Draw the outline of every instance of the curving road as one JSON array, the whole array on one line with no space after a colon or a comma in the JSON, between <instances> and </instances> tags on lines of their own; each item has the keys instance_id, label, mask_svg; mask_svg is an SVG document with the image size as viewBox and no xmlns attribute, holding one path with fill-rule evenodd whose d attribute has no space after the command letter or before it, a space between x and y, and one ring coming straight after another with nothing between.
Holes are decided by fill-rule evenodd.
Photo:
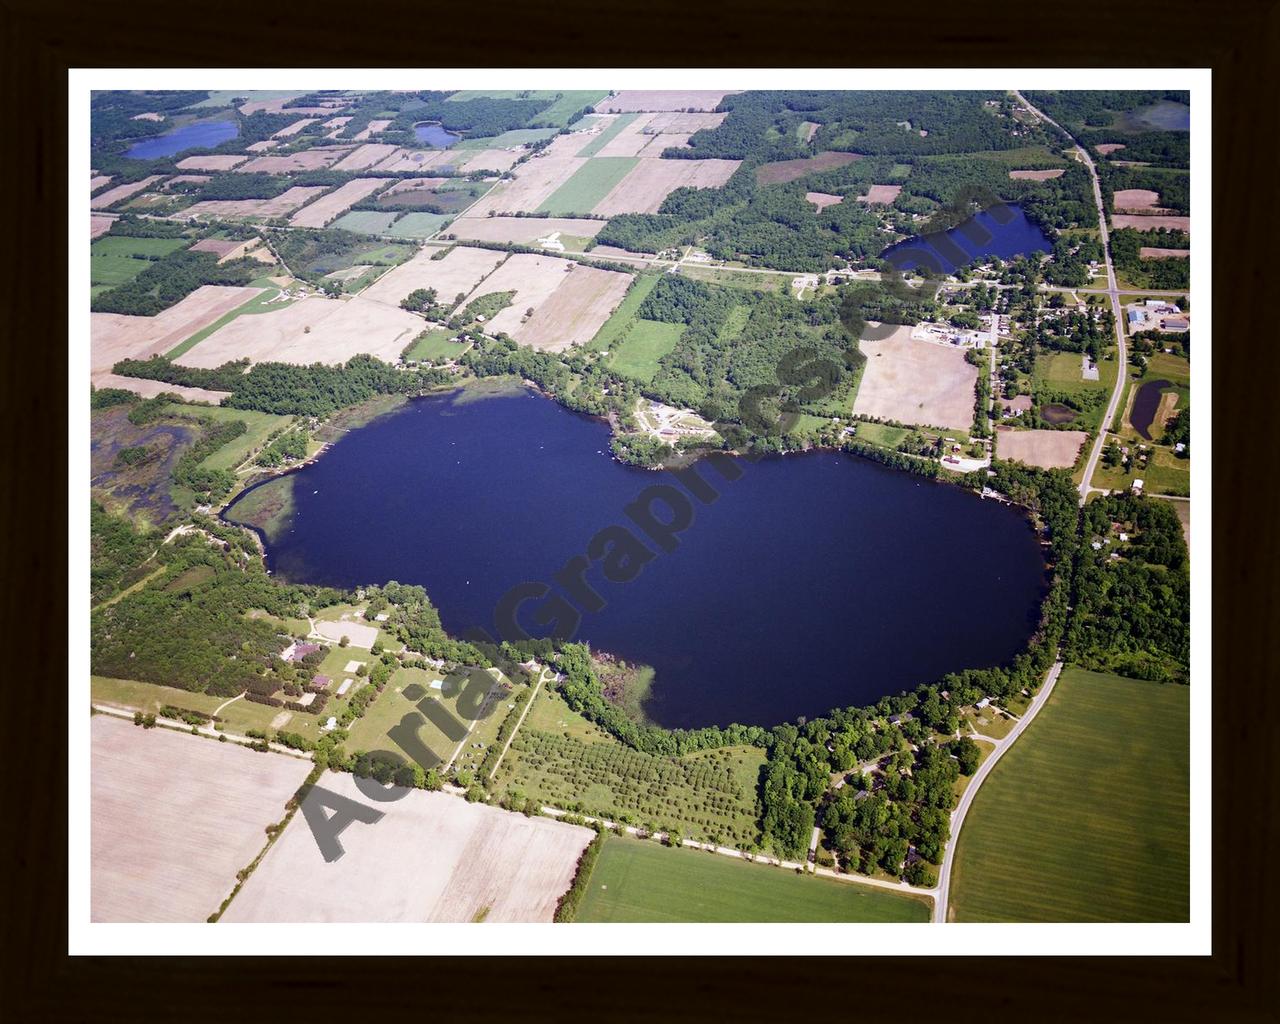
<instances>
[{"instance_id":1,"label":"curving road","mask_svg":"<svg viewBox=\"0 0 1280 1024\"><path fill-rule=\"evenodd\" d=\"M942 923L947 921L949 891L955 851L962 826L976 794L989 773L1044 706L1056 683L1063 666L1062 661L1056 661L1049 671L1044 684L1025 712L1010 731L983 762L966 788L951 817L950 834L939 873L939 882L934 902L933 922Z\"/></svg>"},{"instance_id":2,"label":"curving road","mask_svg":"<svg viewBox=\"0 0 1280 1024\"><path fill-rule=\"evenodd\" d=\"M1116 383L1089 456L1079 488L1081 505L1092 491L1106 493L1105 489L1091 487L1091 480L1105 444L1106 432L1112 422L1124 388L1126 378L1127 358L1122 310L1111 257L1106 214L1096 167L1086 148L1082 146L1062 127L1034 106L1016 89L1012 93L1032 114L1063 132L1074 143L1091 175L1099 219L1100 238L1103 244L1107 281L1105 293L1109 296L1115 324L1118 369Z\"/></svg>"}]
</instances>

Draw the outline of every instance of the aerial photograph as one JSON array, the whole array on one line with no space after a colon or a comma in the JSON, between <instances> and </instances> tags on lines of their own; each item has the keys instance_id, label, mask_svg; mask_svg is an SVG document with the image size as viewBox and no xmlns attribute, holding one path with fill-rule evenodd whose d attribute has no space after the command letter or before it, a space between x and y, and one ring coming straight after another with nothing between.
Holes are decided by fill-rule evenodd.
<instances>
[{"instance_id":1,"label":"aerial photograph","mask_svg":"<svg viewBox=\"0 0 1280 1024\"><path fill-rule=\"evenodd\" d=\"M88 677L71 678L72 714L85 722L88 923L96 924L1191 923L1193 912L1192 565L1192 90L988 89L677 89L621 89L601 71L598 89L98 89L83 103L89 164L72 163L71 247L89 247L87 282L73 275L72 400L89 383L87 490L71 500L88 536L88 610L68 642L87 653Z\"/></svg>"}]
</instances>

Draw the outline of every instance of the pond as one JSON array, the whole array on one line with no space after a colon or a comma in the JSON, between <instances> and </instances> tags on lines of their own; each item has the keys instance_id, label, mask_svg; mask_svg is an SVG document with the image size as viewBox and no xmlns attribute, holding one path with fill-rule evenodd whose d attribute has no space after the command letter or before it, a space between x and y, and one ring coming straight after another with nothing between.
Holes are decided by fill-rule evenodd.
<instances>
[{"instance_id":1,"label":"pond","mask_svg":"<svg viewBox=\"0 0 1280 1024\"><path fill-rule=\"evenodd\" d=\"M1146 440L1152 440L1150 429L1160 402L1162 392L1173 385L1167 380L1160 379L1143 383L1135 395L1130 416L1130 421L1136 431Z\"/></svg>"},{"instance_id":2,"label":"pond","mask_svg":"<svg viewBox=\"0 0 1280 1024\"><path fill-rule=\"evenodd\" d=\"M1062 403L1048 403L1040 407L1040 415L1048 423L1058 425L1072 422L1076 417L1076 411Z\"/></svg>"},{"instance_id":3,"label":"pond","mask_svg":"<svg viewBox=\"0 0 1280 1024\"><path fill-rule=\"evenodd\" d=\"M418 141L437 148L448 148L461 139L461 135L447 131L437 122L415 124L414 132Z\"/></svg>"},{"instance_id":4,"label":"pond","mask_svg":"<svg viewBox=\"0 0 1280 1024\"><path fill-rule=\"evenodd\" d=\"M889 247L880 254L881 258L889 261L902 270L914 269L922 264L932 264L940 271L947 274L982 257L995 256L1005 259L1037 252L1050 253L1054 245L1040 228L1029 220L1018 204L1006 204L982 211L953 229L934 235L913 237Z\"/></svg>"},{"instance_id":5,"label":"pond","mask_svg":"<svg viewBox=\"0 0 1280 1024\"><path fill-rule=\"evenodd\" d=\"M175 155L185 150L199 148L212 148L239 135L239 124L233 120L208 120L188 124L161 135L149 137L133 144L124 154L127 158L140 159L153 159Z\"/></svg>"},{"instance_id":6,"label":"pond","mask_svg":"<svg viewBox=\"0 0 1280 1024\"><path fill-rule=\"evenodd\" d=\"M644 711L661 726L688 727L736 722L767 725L877 700L954 670L1004 663L1023 648L1034 626L1046 579L1039 543L1027 520L1011 507L845 454L832 452L728 461L741 475L729 481L704 460L693 469L719 496L695 501L675 473L638 470L610 458L608 425L567 411L541 396L520 390L475 401L464 392L418 399L344 436L317 462L291 475L294 516L267 540L268 566L284 580L346 587L392 580L424 586L453 634L478 626L496 635L495 610L515 585L548 583L551 592L522 604L516 619L532 634L538 613L562 614L561 597L583 611L575 636L630 662L652 665L657 672ZM633 549L620 534L623 528L644 547L629 566L639 574L625 583L606 580L599 562ZM631 510L648 524L672 522L676 506L689 515L673 523L668 551L627 514ZM563 570L575 557L592 565L580 578ZM684 498L670 506L647 488ZM226 514L236 522L238 502Z\"/></svg>"},{"instance_id":7,"label":"pond","mask_svg":"<svg viewBox=\"0 0 1280 1024\"><path fill-rule=\"evenodd\" d=\"M1157 129L1169 131L1190 131L1190 107L1186 104L1166 100L1132 112L1124 117L1127 127L1131 129Z\"/></svg>"}]
</instances>

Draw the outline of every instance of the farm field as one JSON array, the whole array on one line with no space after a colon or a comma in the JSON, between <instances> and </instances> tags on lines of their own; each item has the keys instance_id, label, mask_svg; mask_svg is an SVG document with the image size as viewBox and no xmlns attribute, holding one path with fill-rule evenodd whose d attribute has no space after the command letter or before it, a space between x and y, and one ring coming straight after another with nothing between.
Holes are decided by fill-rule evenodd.
<instances>
[{"instance_id":1,"label":"farm field","mask_svg":"<svg viewBox=\"0 0 1280 1024\"><path fill-rule=\"evenodd\" d=\"M436 289L440 303L450 304L460 295L466 296L488 275L492 273L508 256L506 252L460 246L455 246L442 259L431 259L436 252L428 248L420 252L408 261L388 272L361 294L363 298L395 307L412 292L418 289L431 288Z\"/></svg>"},{"instance_id":2,"label":"farm field","mask_svg":"<svg viewBox=\"0 0 1280 1024\"><path fill-rule=\"evenodd\" d=\"M125 236L111 236L95 241L90 248L90 280L94 290L91 295L98 291L117 286L131 280L150 265L153 258L162 257L187 245L188 238L137 238Z\"/></svg>"},{"instance_id":3,"label":"farm field","mask_svg":"<svg viewBox=\"0 0 1280 1024\"><path fill-rule=\"evenodd\" d=\"M605 113L609 112L712 110L732 91L698 90L671 91L667 90L623 90L598 102L595 106L596 112Z\"/></svg>"},{"instance_id":4,"label":"farm field","mask_svg":"<svg viewBox=\"0 0 1280 1024\"><path fill-rule=\"evenodd\" d=\"M290 214L326 190L324 186L294 186L278 196L269 199L203 200L188 207L175 216L181 219L267 220Z\"/></svg>"},{"instance_id":5,"label":"farm field","mask_svg":"<svg viewBox=\"0 0 1280 1024\"><path fill-rule=\"evenodd\" d=\"M608 364L611 369L644 382L650 381L657 372L660 359L674 349L686 325L642 320L635 320L632 326L612 350Z\"/></svg>"},{"instance_id":6,"label":"farm field","mask_svg":"<svg viewBox=\"0 0 1280 1024\"><path fill-rule=\"evenodd\" d=\"M621 302L631 283L632 275L580 265L565 275L552 293L514 334L520 342L541 350L558 352L577 344L585 344L591 341Z\"/></svg>"},{"instance_id":7,"label":"farm field","mask_svg":"<svg viewBox=\"0 0 1280 1024\"><path fill-rule=\"evenodd\" d=\"M602 198L590 212L604 216L612 216L622 213L656 213L663 200L678 187L715 188L724 185L738 168L740 161L715 159L699 160L668 160L645 158L639 160L630 172Z\"/></svg>"},{"instance_id":8,"label":"farm field","mask_svg":"<svg viewBox=\"0 0 1280 1024\"><path fill-rule=\"evenodd\" d=\"M537 212L546 213L556 216L567 216L591 212L638 163L638 159L634 157L594 157L588 161L538 207Z\"/></svg>"},{"instance_id":9,"label":"farm field","mask_svg":"<svg viewBox=\"0 0 1280 1024\"><path fill-rule=\"evenodd\" d=\"M275 361L307 365L317 362L338 364L361 352L394 364L407 344L421 331L422 321L417 315L357 296L336 300L311 296L274 311L233 319L177 358L178 364L212 369L234 359L247 358L252 362Z\"/></svg>"},{"instance_id":10,"label":"farm field","mask_svg":"<svg viewBox=\"0 0 1280 1024\"><path fill-rule=\"evenodd\" d=\"M557 232L567 236L593 238L604 226L606 222L597 220L560 218L471 217L458 218L449 226L448 233L464 240L470 240L532 244Z\"/></svg>"},{"instance_id":11,"label":"farm field","mask_svg":"<svg viewBox=\"0 0 1280 1024\"><path fill-rule=\"evenodd\" d=\"M627 747L571 710L560 696L544 684L494 778L497 793L535 799L540 803L626 823L678 827L686 837L741 846L756 841L756 790L765 752L755 747L739 746L699 752L679 759L648 755Z\"/></svg>"},{"instance_id":12,"label":"farm field","mask_svg":"<svg viewBox=\"0 0 1280 1024\"><path fill-rule=\"evenodd\" d=\"M1020 462L1045 469L1069 468L1074 465L1088 436L1084 431L1037 429L1015 429L999 426L996 431L996 456L1000 459Z\"/></svg>"},{"instance_id":13,"label":"farm field","mask_svg":"<svg viewBox=\"0 0 1280 1024\"><path fill-rule=\"evenodd\" d=\"M864 886L811 876L800 876L771 865L757 864L687 848L666 848L654 842L610 836L605 839L575 920L579 922L928 922L931 908L926 900Z\"/></svg>"},{"instance_id":14,"label":"farm field","mask_svg":"<svg viewBox=\"0 0 1280 1024\"><path fill-rule=\"evenodd\" d=\"M911 338L911 326L898 326L889 338L879 341L860 340L859 345L867 360L853 408L854 414L906 423L967 430L972 423L978 368L967 362L963 353L957 349Z\"/></svg>"},{"instance_id":15,"label":"farm field","mask_svg":"<svg viewBox=\"0 0 1280 1024\"><path fill-rule=\"evenodd\" d=\"M372 804L382 815L373 825L356 822L341 833L342 857L326 863L301 811L296 814L220 919L227 922L469 922L479 918L489 922L551 921L557 901L572 880L580 854L593 837L591 830L542 818L530 818L440 792L400 789L401 797ZM321 788L368 807L372 802L358 790L352 775L325 773L307 798L324 815Z\"/></svg>"},{"instance_id":16,"label":"farm field","mask_svg":"<svg viewBox=\"0 0 1280 1024\"><path fill-rule=\"evenodd\" d=\"M395 221L387 233L393 238L423 239L431 236L448 224L451 219L450 215L425 212L411 212L405 214Z\"/></svg>"},{"instance_id":17,"label":"farm field","mask_svg":"<svg viewBox=\"0 0 1280 1024\"><path fill-rule=\"evenodd\" d=\"M91 352L91 376L96 382L101 375L109 374L114 363L127 358L146 358L154 354L167 352L177 343L258 295L262 289L251 287L204 285L153 317L108 313L90 313Z\"/></svg>"},{"instance_id":18,"label":"farm field","mask_svg":"<svg viewBox=\"0 0 1280 1024\"><path fill-rule=\"evenodd\" d=\"M1189 913L1189 688L1139 681L1066 667L1049 702L1018 743L1004 756L976 796L957 845L952 888L952 910L957 921L1186 921Z\"/></svg>"},{"instance_id":19,"label":"farm field","mask_svg":"<svg viewBox=\"0 0 1280 1024\"><path fill-rule=\"evenodd\" d=\"M762 165L756 169L756 180L759 185L778 184L796 180L809 174L842 166L861 158L858 154L845 152L824 152L813 157L774 162Z\"/></svg>"},{"instance_id":20,"label":"farm field","mask_svg":"<svg viewBox=\"0 0 1280 1024\"><path fill-rule=\"evenodd\" d=\"M353 179L308 205L291 218L290 225L296 227L322 228L355 203L375 192L385 184L384 179L374 178Z\"/></svg>"},{"instance_id":21,"label":"farm field","mask_svg":"<svg viewBox=\"0 0 1280 1024\"><path fill-rule=\"evenodd\" d=\"M158 728L146 730L110 716L94 715L91 721L91 920L99 922L205 922L235 885L237 871L249 864L266 843L265 828L283 818L288 803L311 770L308 761L265 755L238 746Z\"/></svg>"},{"instance_id":22,"label":"farm field","mask_svg":"<svg viewBox=\"0 0 1280 1024\"><path fill-rule=\"evenodd\" d=\"M258 173L281 174L324 170L351 152L352 146L318 147L288 153L259 156L234 168L236 173Z\"/></svg>"},{"instance_id":23,"label":"farm field","mask_svg":"<svg viewBox=\"0 0 1280 1024\"><path fill-rule=\"evenodd\" d=\"M164 354L171 359L175 359L198 344L215 331L240 316L257 314L285 308L295 300L280 298L281 293L279 288L264 278L254 284L264 289L241 305L192 334Z\"/></svg>"},{"instance_id":24,"label":"farm field","mask_svg":"<svg viewBox=\"0 0 1280 1024\"><path fill-rule=\"evenodd\" d=\"M640 306L661 279L658 274L646 273L635 277L631 286L622 301L609 319L600 329L590 343L591 348L600 351L609 350L625 332L627 327L635 321L637 312Z\"/></svg>"},{"instance_id":25,"label":"farm field","mask_svg":"<svg viewBox=\"0 0 1280 1024\"><path fill-rule=\"evenodd\" d=\"M332 229L349 231L354 233L372 235L387 235L391 226L400 214L393 212L383 213L375 211L353 211L347 213L329 225Z\"/></svg>"},{"instance_id":26,"label":"farm field","mask_svg":"<svg viewBox=\"0 0 1280 1024\"><path fill-rule=\"evenodd\" d=\"M1113 228L1134 228L1140 231L1152 231L1162 228L1186 232L1190 233L1191 218L1184 216L1113 214L1110 219Z\"/></svg>"},{"instance_id":27,"label":"farm field","mask_svg":"<svg viewBox=\"0 0 1280 1024\"><path fill-rule=\"evenodd\" d=\"M97 210L106 209L144 190L155 182L161 179L164 175L151 175L135 182L122 184L108 190L92 198L90 202L91 209Z\"/></svg>"},{"instance_id":28,"label":"farm field","mask_svg":"<svg viewBox=\"0 0 1280 1024\"><path fill-rule=\"evenodd\" d=\"M486 217L491 210L496 214L526 212L535 212L555 192L586 163L585 159L571 156L553 155L548 150L514 169L514 178L500 183L475 205L469 212L470 217Z\"/></svg>"},{"instance_id":29,"label":"farm field","mask_svg":"<svg viewBox=\"0 0 1280 1024\"><path fill-rule=\"evenodd\" d=\"M575 263L553 257L523 253L512 254L467 297L466 302L470 303L482 295L511 291L516 293L511 304L489 319L486 330L493 332L506 332L519 339L523 319L528 308L537 309L560 287L570 273L578 273Z\"/></svg>"}]
</instances>

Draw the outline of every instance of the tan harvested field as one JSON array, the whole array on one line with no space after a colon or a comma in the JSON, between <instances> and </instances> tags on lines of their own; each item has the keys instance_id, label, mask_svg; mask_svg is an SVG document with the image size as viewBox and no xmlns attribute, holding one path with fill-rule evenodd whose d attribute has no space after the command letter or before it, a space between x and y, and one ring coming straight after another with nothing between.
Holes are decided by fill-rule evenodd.
<instances>
[{"instance_id":1,"label":"tan harvested field","mask_svg":"<svg viewBox=\"0 0 1280 1024\"><path fill-rule=\"evenodd\" d=\"M222 200L207 200L196 203L174 216L179 219L194 219L205 218L234 220L238 219L259 218L268 219L289 214L326 190L325 186L302 187L296 186L271 199Z\"/></svg>"},{"instance_id":2,"label":"tan harvested field","mask_svg":"<svg viewBox=\"0 0 1280 1024\"><path fill-rule=\"evenodd\" d=\"M1140 247L1139 253L1141 258L1150 259L1173 258L1179 258L1184 259L1189 258L1190 251L1185 249L1150 247Z\"/></svg>"},{"instance_id":3,"label":"tan harvested field","mask_svg":"<svg viewBox=\"0 0 1280 1024\"><path fill-rule=\"evenodd\" d=\"M164 175L151 175L138 181L119 185L91 199L91 209L104 209L113 205L148 188L153 183L161 179Z\"/></svg>"},{"instance_id":4,"label":"tan harvested field","mask_svg":"<svg viewBox=\"0 0 1280 1024\"><path fill-rule=\"evenodd\" d=\"M98 214L91 214L90 221L90 234L91 240L99 237L107 233L116 219L114 215Z\"/></svg>"},{"instance_id":5,"label":"tan harvested field","mask_svg":"<svg viewBox=\"0 0 1280 1024\"><path fill-rule=\"evenodd\" d=\"M317 118L302 118L290 124L274 133L272 138L288 138L300 132L305 128L312 124L316 123Z\"/></svg>"},{"instance_id":6,"label":"tan harvested field","mask_svg":"<svg viewBox=\"0 0 1280 1024\"><path fill-rule=\"evenodd\" d=\"M279 155L259 156L236 168L237 173L268 173L275 174L326 169L352 151L350 145L337 147L317 147L297 152Z\"/></svg>"},{"instance_id":7,"label":"tan harvested field","mask_svg":"<svg viewBox=\"0 0 1280 1024\"><path fill-rule=\"evenodd\" d=\"M168 191L175 185L187 183L196 184L203 184L208 182L212 179L209 175L191 174L183 174L173 176L161 184L161 189Z\"/></svg>"},{"instance_id":8,"label":"tan harvested field","mask_svg":"<svg viewBox=\"0 0 1280 1024\"><path fill-rule=\"evenodd\" d=\"M841 204L843 201L843 197L819 192L807 192L805 197L807 201L811 203L817 207L819 211L829 206Z\"/></svg>"},{"instance_id":9,"label":"tan harvested field","mask_svg":"<svg viewBox=\"0 0 1280 1024\"><path fill-rule=\"evenodd\" d=\"M268 139L256 142L246 146L246 151L255 153L267 151L276 147L280 144L278 140Z\"/></svg>"},{"instance_id":10,"label":"tan harvested field","mask_svg":"<svg viewBox=\"0 0 1280 1024\"><path fill-rule=\"evenodd\" d=\"M676 111L655 113L647 119L645 131L650 133L673 134L692 134L700 130L714 128L720 125L728 115L724 112L714 113L689 113Z\"/></svg>"},{"instance_id":11,"label":"tan harvested field","mask_svg":"<svg viewBox=\"0 0 1280 1024\"><path fill-rule=\"evenodd\" d=\"M1190 233L1190 216L1151 216L1120 214L1114 214L1111 219L1113 228L1134 228L1140 231L1148 231L1163 228Z\"/></svg>"},{"instance_id":12,"label":"tan harvested field","mask_svg":"<svg viewBox=\"0 0 1280 1024\"><path fill-rule=\"evenodd\" d=\"M577 265L571 261L535 254L517 253L512 255L492 274L479 284L467 298L468 303L485 294L512 291L516 292L511 305L494 315L485 325L486 331L492 333L505 332L518 339L522 319L528 308L538 309L564 281L567 274L577 272L566 270Z\"/></svg>"},{"instance_id":13,"label":"tan harvested field","mask_svg":"<svg viewBox=\"0 0 1280 1024\"><path fill-rule=\"evenodd\" d=\"M544 148L540 151L532 162L544 159L559 159L576 157L583 148L597 139L609 122L615 120L615 115L592 115L593 120L606 123L597 130L583 131L572 131L568 134L554 136Z\"/></svg>"},{"instance_id":14,"label":"tan harvested field","mask_svg":"<svg viewBox=\"0 0 1280 1024\"><path fill-rule=\"evenodd\" d=\"M228 922L470 922L483 913L485 922L551 922L558 899L569 887L580 855L594 836L591 830L541 817L530 818L439 792L405 790L401 799L373 802L358 790L351 775L326 773L317 785L324 790L374 808L384 816L372 824L353 823L340 834L343 856L326 863L302 812L297 813L221 918ZM317 813L328 814L319 795L312 791Z\"/></svg>"},{"instance_id":15,"label":"tan harvested field","mask_svg":"<svg viewBox=\"0 0 1280 1024\"><path fill-rule=\"evenodd\" d=\"M565 218L525 218L495 217L465 217L453 222L447 230L461 239L530 244L555 232L576 237L594 237L605 225L606 221Z\"/></svg>"},{"instance_id":16,"label":"tan harvested field","mask_svg":"<svg viewBox=\"0 0 1280 1024\"><path fill-rule=\"evenodd\" d=\"M415 290L422 288L435 288L440 302L451 304L458 294L468 294L508 256L505 252L456 245L443 259L431 260L435 249L424 249L407 262L390 270L361 293L362 298L397 308L402 300Z\"/></svg>"},{"instance_id":17,"label":"tan harvested field","mask_svg":"<svg viewBox=\"0 0 1280 1024\"><path fill-rule=\"evenodd\" d=\"M303 93L271 99L256 101L248 101L239 108L240 112L246 116L256 112L279 113L283 112L285 104L295 99Z\"/></svg>"},{"instance_id":18,"label":"tan harvested field","mask_svg":"<svg viewBox=\"0 0 1280 1024\"><path fill-rule=\"evenodd\" d=\"M404 179L399 181L386 190L385 196L404 192L433 189L451 180L440 177L426 177L422 178Z\"/></svg>"},{"instance_id":19,"label":"tan harvested field","mask_svg":"<svg viewBox=\"0 0 1280 1024\"><path fill-rule=\"evenodd\" d=\"M191 251L210 252L222 257L246 246L246 241L226 239L215 239L211 238L198 241L189 247Z\"/></svg>"},{"instance_id":20,"label":"tan harvested field","mask_svg":"<svg viewBox=\"0 0 1280 1024\"><path fill-rule=\"evenodd\" d=\"M517 150L509 149L478 150L458 165L458 170L467 173L472 173L478 171L489 171L502 172L510 169L523 154Z\"/></svg>"},{"instance_id":21,"label":"tan harvested field","mask_svg":"<svg viewBox=\"0 0 1280 1024\"><path fill-rule=\"evenodd\" d=\"M858 197L859 201L871 204L889 205L895 201L903 188L899 185L874 184L869 187L867 194Z\"/></svg>"},{"instance_id":22,"label":"tan harvested field","mask_svg":"<svg viewBox=\"0 0 1280 1024\"><path fill-rule=\"evenodd\" d=\"M339 621L317 620L315 624L315 632L335 642L340 642L344 636L348 638L350 646L369 650L377 640L378 628L372 625L350 621Z\"/></svg>"},{"instance_id":23,"label":"tan harvested field","mask_svg":"<svg viewBox=\"0 0 1280 1024\"><path fill-rule=\"evenodd\" d=\"M1096 150L1101 154L1105 156L1113 152L1126 148L1125 144L1107 143L1096 145Z\"/></svg>"},{"instance_id":24,"label":"tan harvested field","mask_svg":"<svg viewBox=\"0 0 1280 1024\"><path fill-rule=\"evenodd\" d=\"M183 734L161 728L146 730L104 714L91 719L91 920L95 922L205 922L236 885L236 872L249 864L266 843L265 827L283 819L287 804L304 781L312 765L305 760L250 751L241 746Z\"/></svg>"},{"instance_id":25,"label":"tan harvested field","mask_svg":"<svg viewBox=\"0 0 1280 1024\"><path fill-rule=\"evenodd\" d=\"M188 157L176 163L176 167L181 170L210 171L222 171L231 170L248 158L242 154L207 154Z\"/></svg>"},{"instance_id":26,"label":"tan harvested field","mask_svg":"<svg viewBox=\"0 0 1280 1024\"><path fill-rule=\"evenodd\" d=\"M154 354L164 354L191 335L212 323L260 293L262 288L206 285L197 289L179 302L153 317L132 316L120 314L95 312L90 314L91 372L96 381L101 375L108 374L115 363L125 358L147 358Z\"/></svg>"},{"instance_id":27,"label":"tan harvested field","mask_svg":"<svg viewBox=\"0 0 1280 1024\"><path fill-rule=\"evenodd\" d=\"M320 228L329 223L355 203L368 196L386 184L386 179L374 178L361 178L348 181L338 188L309 204L290 220L291 226L299 227Z\"/></svg>"},{"instance_id":28,"label":"tan harvested field","mask_svg":"<svg viewBox=\"0 0 1280 1024\"><path fill-rule=\"evenodd\" d=\"M756 179L758 184L763 185L785 183L815 172L845 165L861 158L859 154L843 152L825 152L809 158L779 161L762 165L756 169Z\"/></svg>"},{"instance_id":29,"label":"tan harvested field","mask_svg":"<svg viewBox=\"0 0 1280 1024\"><path fill-rule=\"evenodd\" d=\"M1140 212L1154 209L1159 201L1159 195L1156 191L1145 189L1126 189L1114 191L1113 199L1115 209Z\"/></svg>"},{"instance_id":30,"label":"tan harvested field","mask_svg":"<svg viewBox=\"0 0 1280 1024\"><path fill-rule=\"evenodd\" d=\"M377 164L375 170L393 172L416 171L425 170L433 166L449 165L453 160L447 151L431 150L413 150L398 148L395 152Z\"/></svg>"},{"instance_id":31,"label":"tan harvested field","mask_svg":"<svg viewBox=\"0 0 1280 1024\"><path fill-rule=\"evenodd\" d=\"M103 187L111 181L114 176L108 175L96 175L91 177L89 188L90 194L98 189Z\"/></svg>"},{"instance_id":32,"label":"tan harvested field","mask_svg":"<svg viewBox=\"0 0 1280 1024\"><path fill-rule=\"evenodd\" d=\"M897 326L890 337L881 341L860 340L860 349L868 358L854 404L854 413L907 423L965 430L972 424L978 368L965 360L964 353L957 348L911 339L911 326Z\"/></svg>"},{"instance_id":33,"label":"tan harvested field","mask_svg":"<svg viewBox=\"0 0 1280 1024\"><path fill-rule=\"evenodd\" d=\"M373 134L384 131L391 123L391 119L380 119L378 120L371 120L366 127L356 134L353 138L356 141L365 141Z\"/></svg>"},{"instance_id":34,"label":"tan harvested field","mask_svg":"<svg viewBox=\"0 0 1280 1024\"><path fill-rule=\"evenodd\" d=\"M1029 180L1040 181L1051 180L1062 176L1065 172L1065 168L1057 168L1053 169L1025 170L1013 170L1009 171L1009 178L1017 180Z\"/></svg>"},{"instance_id":35,"label":"tan harvested field","mask_svg":"<svg viewBox=\"0 0 1280 1024\"><path fill-rule=\"evenodd\" d=\"M1044 469L1067 468L1073 466L1088 435L1084 431L1030 430L1020 430L999 426L996 435L996 455L999 459L1017 461Z\"/></svg>"},{"instance_id":36,"label":"tan harvested field","mask_svg":"<svg viewBox=\"0 0 1280 1024\"><path fill-rule=\"evenodd\" d=\"M92 383L99 388L114 388L132 391L144 398L154 397L162 393L175 394L189 402L204 402L217 405L225 398L229 397L231 393L170 384L154 380L127 377L109 373L93 376Z\"/></svg>"},{"instance_id":37,"label":"tan harvested field","mask_svg":"<svg viewBox=\"0 0 1280 1024\"><path fill-rule=\"evenodd\" d=\"M417 315L357 296L338 300L310 296L278 309L231 320L175 360L186 366L214 368L234 359L247 358L254 362L274 361L304 365L318 362L337 365L358 354L368 354L394 364L407 344L423 330L423 321Z\"/></svg>"},{"instance_id":38,"label":"tan harvested field","mask_svg":"<svg viewBox=\"0 0 1280 1024\"><path fill-rule=\"evenodd\" d=\"M634 252L619 247L607 245L596 245L591 251L589 255L603 258L618 257L633 259L647 259L655 257L656 253Z\"/></svg>"},{"instance_id":39,"label":"tan harvested field","mask_svg":"<svg viewBox=\"0 0 1280 1024\"><path fill-rule=\"evenodd\" d=\"M514 179L500 183L470 209L469 217L485 217L490 210L500 213L533 212L586 162L585 158L549 156L543 153L514 169Z\"/></svg>"},{"instance_id":40,"label":"tan harvested field","mask_svg":"<svg viewBox=\"0 0 1280 1024\"><path fill-rule=\"evenodd\" d=\"M322 127L331 129L342 128L352 120L352 116L344 116L332 118L324 123Z\"/></svg>"},{"instance_id":41,"label":"tan harvested field","mask_svg":"<svg viewBox=\"0 0 1280 1024\"><path fill-rule=\"evenodd\" d=\"M631 171L590 211L597 215L611 216L622 213L655 213L668 194L678 187L711 188L722 186L734 173L742 161L734 160L667 160L641 159Z\"/></svg>"},{"instance_id":42,"label":"tan harvested field","mask_svg":"<svg viewBox=\"0 0 1280 1024\"><path fill-rule=\"evenodd\" d=\"M334 165L333 169L341 171L354 171L367 169L382 161L397 151L399 147L390 144L368 143L358 147L347 156Z\"/></svg>"},{"instance_id":43,"label":"tan harvested field","mask_svg":"<svg viewBox=\"0 0 1280 1024\"><path fill-rule=\"evenodd\" d=\"M543 350L557 352L565 350L574 344L584 344L590 341L621 302L632 280L631 275L578 265L573 271L564 274L561 282L549 298L536 308L533 316L512 334L519 342Z\"/></svg>"},{"instance_id":44,"label":"tan harvested field","mask_svg":"<svg viewBox=\"0 0 1280 1024\"><path fill-rule=\"evenodd\" d=\"M617 113L651 111L711 111L731 92L708 90L665 91L661 90L623 90L616 95L605 99L596 104L595 110L602 113L611 112Z\"/></svg>"}]
</instances>

